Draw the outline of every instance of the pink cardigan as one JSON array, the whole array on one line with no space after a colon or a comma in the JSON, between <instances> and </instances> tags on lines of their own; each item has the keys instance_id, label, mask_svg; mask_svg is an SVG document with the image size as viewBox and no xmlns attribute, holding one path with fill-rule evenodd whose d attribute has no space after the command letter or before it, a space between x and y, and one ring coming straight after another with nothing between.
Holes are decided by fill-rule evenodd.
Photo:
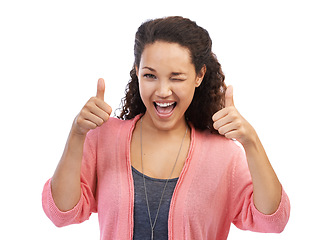
<instances>
[{"instance_id":1,"label":"pink cardigan","mask_svg":"<svg viewBox=\"0 0 325 240\"><path fill-rule=\"evenodd\" d=\"M264 215L255 208L253 201L253 187L244 152L234 141L212 134L207 131L199 131L191 127L191 143L189 153L178 181L171 201L168 224L169 239L179 240L184 239L216 239L220 240L227 239L231 222L241 229L262 232L273 232L280 233L284 229L289 218L290 206L286 193L282 190L282 199L277 211L271 215ZM42 197L43 208L46 214L56 226L60 227L76 223L80 223L88 219L92 212L98 212L101 240L114 239L131 240L133 236L133 219L134 189L130 158L130 145L132 132L140 115L133 119L125 121L113 118L100 127L88 133L84 146L81 178L82 186L82 195L77 205L71 211L61 212L56 206L51 195L51 179L45 184Z\"/></svg>"}]
</instances>

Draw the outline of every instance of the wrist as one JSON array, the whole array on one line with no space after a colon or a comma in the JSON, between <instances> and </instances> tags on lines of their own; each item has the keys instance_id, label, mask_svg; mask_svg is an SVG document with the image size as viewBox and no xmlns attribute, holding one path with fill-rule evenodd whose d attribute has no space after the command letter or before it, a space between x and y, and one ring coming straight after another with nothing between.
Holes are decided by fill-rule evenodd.
<instances>
[{"instance_id":1,"label":"wrist","mask_svg":"<svg viewBox=\"0 0 325 240\"><path fill-rule=\"evenodd\" d=\"M73 127L72 128L70 132L70 138L74 139L75 140L79 140L84 141L86 137L87 133L83 133L79 131Z\"/></svg>"},{"instance_id":2,"label":"wrist","mask_svg":"<svg viewBox=\"0 0 325 240\"><path fill-rule=\"evenodd\" d=\"M255 131L254 129L251 134L242 141L241 143L245 150L247 151L251 149L257 149L260 142L260 141L256 132Z\"/></svg>"},{"instance_id":3,"label":"wrist","mask_svg":"<svg viewBox=\"0 0 325 240\"><path fill-rule=\"evenodd\" d=\"M85 139L88 131L86 131L80 128L76 122L76 118L73 123L70 131L70 135L75 138L81 139Z\"/></svg>"}]
</instances>

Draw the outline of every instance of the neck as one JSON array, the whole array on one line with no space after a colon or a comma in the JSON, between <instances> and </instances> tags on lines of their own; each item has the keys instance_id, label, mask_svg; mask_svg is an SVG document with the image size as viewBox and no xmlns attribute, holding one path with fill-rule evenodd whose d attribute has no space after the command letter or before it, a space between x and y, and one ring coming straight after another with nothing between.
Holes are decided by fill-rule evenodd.
<instances>
[{"instance_id":1,"label":"neck","mask_svg":"<svg viewBox=\"0 0 325 240\"><path fill-rule=\"evenodd\" d=\"M152 120L150 116L149 117L147 113L145 113L142 118L143 120L143 131L147 133L148 134L153 134L153 135L161 137L174 135L180 135L184 134L184 133L188 127L188 125L184 117L173 126L169 128L165 128L164 126L156 126Z\"/></svg>"}]
</instances>

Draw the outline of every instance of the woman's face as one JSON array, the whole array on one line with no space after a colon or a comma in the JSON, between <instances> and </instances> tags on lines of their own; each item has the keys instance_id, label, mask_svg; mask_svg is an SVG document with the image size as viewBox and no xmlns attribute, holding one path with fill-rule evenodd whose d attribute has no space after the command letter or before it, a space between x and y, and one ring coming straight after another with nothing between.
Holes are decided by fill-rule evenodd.
<instances>
[{"instance_id":1,"label":"woman's face","mask_svg":"<svg viewBox=\"0 0 325 240\"><path fill-rule=\"evenodd\" d=\"M202 68L200 74L196 74L194 65L192 64L189 50L176 43L169 43L161 41L157 41L146 46L142 54L137 74L139 81L140 94L146 109L144 120L149 120L152 126L160 130L170 130L184 128L186 123L184 115L192 100L195 90L201 83L206 69Z\"/></svg>"}]
</instances>

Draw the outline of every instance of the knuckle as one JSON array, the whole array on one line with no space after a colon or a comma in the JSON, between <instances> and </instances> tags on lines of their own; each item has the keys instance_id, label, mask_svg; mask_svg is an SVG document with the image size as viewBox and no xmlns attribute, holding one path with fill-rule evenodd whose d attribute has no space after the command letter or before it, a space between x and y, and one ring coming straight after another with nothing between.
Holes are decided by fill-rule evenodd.
<instances>
[{"instance_id":1,"label":"knuckle","mask_svg":"<svg viewBox=\"0 0 325 240\"><path fill-rule=\"evenodd\" d=\"M236 138L233 133L229 132L231 133L226 133L225 136L226 138L231 139L235 139Z\"/></svg>"},{"instance_id":2,"label":"knuckle","mask_svg":"<svg viewBox=\"0 0 325 240\"><path fill-rule=\"evenodd\" d=\"M216 113L212 116L212 120L215 122L217 120L216 116L217 118Z\"/></svg>"},{"instance_id":3,"label":"knuckle","mask_svg":"<svg viewBox=\"0 0 325 240\"><path fill-rule=\"evenodd\" d=\"M112 109L109 105L108 108L108 118L112 112Z\"/></svg>"},{"instance_id":4,"label":"knuckle","mask_svg":"<svg viewBox=\"0 0 325 240\"><path fill-rule=\"evenodd\" d=\"M82 116L83 118L87 113L88 112L84 107L80 112L78 119L79 118Z\"/></svg>"},{"instance_id":5,"label":"knuckle","mask_svg":"<svg viewBox=\"0 0 325 240\"><path fill-rule=\"evenodd\" d=\"M80 125L78 126L82 125L83 120L79 115L76 120L77 125Z\"/></svg>"},{"instance_id":6,"label":"knuckle","mask_svg":"<svg viewBox=\"0 0 325 240\"><path fill-rule=\"evenodd\" d=\"M108 120L110 116L110 114L106 113L104 117L104 122L108 121Z\"/></svg>"},{"instance_id":7,"label":"knuckle","mask_svg":"<svg viewBox=\"0 0 325 240\"><path fill-rule=\"evenodd\" d=\"M231 118L232 119L236 119L237 117L237 115L235 111L231 111L229 114L229 115Z\"/></svg>"},{"instance_id":8,"label":"knuckle","mask_svg":"<svg viewBox=\"0 0 325 240\"><path fill-rule=\"evenodd\" d=\"M93 98L91 98L86 102L85 106L89 106L93 101Z\"/></svg>"},{"instance_id":9,"label":"knuckle","mask_svg":"<svg viewBox=\"0 0 325 240\"><path fill-rule=\"evenodd\" d=\"M100 118L98 121L98 126L101 126L104 122L104 120Z\"/></svg>"},{"instance_id":10,"label":"knuckle","mask_svg":"<svg viewBox=\"0 0 325 240\"><path fill-rule=\"evenodd\" d=\"M85 112L86 109L90 109L90 105L91 105L88 101L82 109L81 112Z\"/></svg>"},{"instance_id":11,"label":"knuckle","mask_svg":"<svg viewBox=\"0 0 325 240\"><path fill-rule=\"evenodd\" d=\"M238 120L236 121L235 121L234 125L235 123L235 128L238 129L240 129L242 125L240 121Z\"/></svg>"},{"instance_id":12,"label":"knuckle","mask_svg":"<svg viewBox=\"0 0 325 240\"><path fill-rule=\"evenodd\" d=\"M90 99L86 104L85 106L88 108L92 108L95 104L95 97L94 97L90 98Z\"/></svg>"},{"instance_id":13,"label":"knuckle","mask_svg":"<svg viewBox=\"0 0 325 240\"><path fill-rule=\"evenodd\" d=\"M219 128L218 131L221 135L224 135L225 133L223 128Z\"/></svg>"},{"instance_id":14,"label":"knuckle","mask_svg":"<svg viewBox=\"0 0 325 240\"><path fill-rule=\"evenodd\" d=\"M86 104L87 108L87 109L92 110L93 110L95 106L96 106L94 102L88 102L87 106Z\"/></svg>"}]
</instances>

